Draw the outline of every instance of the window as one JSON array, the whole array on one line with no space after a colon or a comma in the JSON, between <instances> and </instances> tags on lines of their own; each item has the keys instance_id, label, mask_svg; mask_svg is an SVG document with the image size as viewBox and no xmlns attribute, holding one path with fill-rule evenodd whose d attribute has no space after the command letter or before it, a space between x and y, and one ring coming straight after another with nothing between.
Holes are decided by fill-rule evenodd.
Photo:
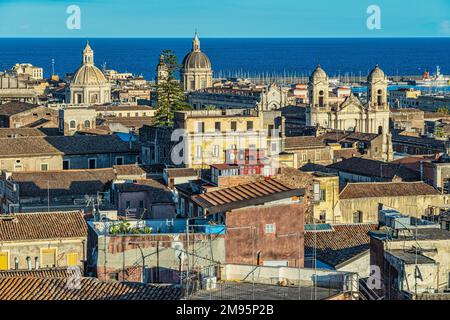
<instances>
[{"instance_id":1,"label":"window","mask_svg":"<svg viewBox=\"0 0 450 320\"><path fill-rule=\"evenodd\" d=\"M213 156L217 158L218 157L220 156L220 146L218 145L214 145L213 148Z\"/></svg>"},{"instance_id":2,"label":"window","mask_svg":"<svg viewBox=\"0 0 450 320\"><path fill-rule=\"evenodd\" d=\"M115 161L116 163L116 165L123 165L124 163L124 157L116 157Z\"/></svg>"},{"instance_id":3,"label":"window","mask_svg":"<svg viewBox=\"0 0 450 320\"><path fill-rule=\"evenodd\" d=\"M45 164L41 164L40 167L41 171L48 171L48 164L44 163Z\"/></svg>"},{"instance_id":4,"label":"window","mask_svg":"<svg viewBox=\"0 0 450 320\"><path fill-rule=\"evenodd\" d=\"M0 252L0 270L8 270L9 268L9 259L8 252Z\"/></svg>"},{"instance_id":5,"label":"window","mask_svg":"<svg viewBox=\"0 0 450 320\"><path fill-rule=\"evenodd\" d=\"M353 223L362 223L363 221L363 213L360 211L355 211L357 212L353 213Z\"/></svg>"},{"instance_id":6,"label":"window","mask_svg":"<svg viewBox=\"0 0 450 320\"><path fill-rule=\"evenodd\" d=\"M272 137L273 131L274 129L274 125L268 125L268 137Z\"/></svg>"},{"instance_id":7,"label":"window","mask_svg":"<svg viewBox=\"0 0 450 320\"><path fill-rule=\"evenodd\" d=\"M319 107L323 107L324 105L324 91L321 90L319 93Z\"/></svg>"},{"instance_id":8,"label":"window","mask_svg":"<svg viewBox=\"0 0 450 320\"><path fill-rule=\"evenodd\" d=\"M180 198L179 207L180 214L183 215L185 214L185 200L184 198Z\"/></svg>"},{"instance_id":9,"label":"window","mask_svg":"<svg viewBox=\"0 0 450 320\"><path fill-rule=\"evenodd\" d=\"M84 127L86 128L90 128L90 121L88 120L87 119L84 123Z\"/></svg>"},{"instance_id":10,"label":"window","mask_svg":"<svg viewBox=\"0 0 450 320\"><path fill-rule=\"evenodd\" d=\"M70 161L68 160L63 160L63 170L69 170L70 168Z\"/></svg>"},{"instance_id":11,"label":"window","mask_svg":"<svg viewBox=\"0 0 450 320\"><path fill-rule=\"evenodd\" d=\"M126 201L126 209L130 209L131 207L131 203L128 199L128 201Z\"/></svg>"},{"instance_id":12,"label":"window","mask_svg":"<svg viewBox=\"0 0 450 320\"><path fill-rule=\"evenodd\" d=\"M204 122L198 122L197 125L197 133L204 133Z\"/></svg>"},{"instance_id":13,"label":"window","mask_svg":"<svg viewBox=\"0 0 450 320\"><path fill-rule=\"evenodd\" d=\"M274 234L275 232L275 224L266 224L265 227L265 233L268 234Z\"/></svg>"},{"instance_id":14,"label":"window","mask_svg":"<svg viewBox=\"0 0 450 320\"><path fill-rule=\"evenodd\" d=\"M150 146L150 159L151 161L155 161L156 159L156 157L155 146Z\"/></svg>"},{"instance_id":15,"label":"window","mask_svg":"<svg viewBox=\"0 0 450 320\"><path fill-rule=\"evenodd\" d=\"M314 183L313 188L314 197L314 201L316 202L320 201L320 184L318 183Z\"/></svg>"},{"instance_id":16,"label":"window","mask_svg":"<svg viewBox=\"0 0 450 320\"><path fill-rule=\"evenodd\" d=\"M88 168L91 169L96 169L97 165L96 163L96 159L94 158L90 158L92 159L88 159Z\"/></svg>"},{"instance_id":17,"label":"window","mask_svg":"<svg viewBox=\"0 0 450 320\"><path fill-rule=\"evenodd\" d=\"M112 272L114 273L109 273L108 276L110 281L118 281L119 279L119 273L117 272Z\"/></svg>"},{"instance_id":18,"label":"window","mask_svg":"<svg viewBox=\"0 0 450 320\"><path fill-rule=\"evenodd\" d=\"M199 217L203 216L203 208L202 207L198 207L198 215Z\"/></svg>"},{"instance_id":19,"label":"window","mask_svg":"<svg viewBox=\"0 0 450 320\"><path fill-rule=\"evenodd\" d=\"M139 208L142 209L144 208L144 202L145 201L141 200L139 202Z\"/></svg>"},{"instance_id":20,"label":"window","mask_svg":"<svg viewBox=\"0 0 450 320\"><path fill-rule=\"evenodd\" d=\"M271 144L271 151L273 152L277 152L278 150L278 144L279 143L275 142Z\"/></svg>"},{"instance_id":21,"label":"window","mask_svg":"<svg viewBox=\"0 0 450 320\"><path fill-rule=\"evenodd\" d=\"M383 92L381 89L377 91L377 104L378 106L382 106L383 104Z\"/></svg>"},{"instance_id":22,"label":"window","mask_svg":"<svg viewBox=\"0 0 450 320\"><path fill-rule=\"evenodd\" d=\"M202 146L198 145L197 144L196 149L195 155L197 159L201 159L202 157Z\"/></svg>"},{"instance_id":23,"label":"window","mask_svg":"<svg viewBox=\"0 0 450 320\"><path fill-rule=\"evenodd\" d=\"M220 132L221 130L221 123L219 122L215 122L215 130L216 132Z\"/></svg>"},{"instance_id":24,"label":"window","mask_svg":"<svg viewBox=\"0 0 450 320\"><path fill-rule=\"evenodd\" d=\"M41 249L41 266L45 268L46 267L55 267L56 265L56 249L54 248L50 248L48 249Z\"/></svg>"},{"instance_id":25,"label":"window","mask_svg":"<svg viewBox=\"0 0 450 320\"><path fill-rule=\"evenodd\" d=\"M76 121L75 120L71 120L69 124L69 128L72 129L76 129Z\"/></svg>"},{"instance_id":26,"label":"window","mask_svg":"<svg viewBox=\"0 0 450 320\"><path fill-rule=\"evenodd\" d=\"M320 223L326 223L326 213L325 211L321 211L320 213L319 220Z\"/></svg>"},{"instance_id":27,"label":"window","mask_svg":"<svg viewBox=\"0 0 450 320\"><path fill-rule=\"evenodd\" d=\"M247 121L247 129L248 131L253 130L253 121Z\"/></svg>"},{"instance_id":28,"label":"window","mask_svg":"<svg viewBox=\"0 0 450 320\"><path fill-rule=\"evenodd\" d=\"M68 253L67 256L67 266L77 266L78 264L78 253Z\"/></svg>"},{"instance_id":29,"label":"window","mask_svg":"<svg viewBox=\"0 0 450 320\"><path fill-rule=\"evenodd\" d=\"M326 201L326 190L324 189L320 189L320 201Z\"/></svg>"},{"instance_id":30,"label":"window","mask_svg":"<svg viewBox=\"0 0 450 320\"><path fill-rule=\"evenodd\" d=\"M191 201L189 204L189 214L188 212L190 218L191 217L193 216L193 204Z\"/></svg>"},{"instance_id":31,"label":"window","mask_svg":"<svg viewBox=\"0 0 450 320\"><path fill-rule=\"evenodd\" d=\"M130 113L128 111L127 116L128 117L130 117Z\"/></svg>"},{"instance_id":32,"label":"window","mask_svg":"<svg viewBox=\"0 0 450 320\"><path fill-rule=\"evenodd\" d=\"M235 121L231 121L231 131L234 132L237 130L237 122Z\"/></svg>"}]
</instances>

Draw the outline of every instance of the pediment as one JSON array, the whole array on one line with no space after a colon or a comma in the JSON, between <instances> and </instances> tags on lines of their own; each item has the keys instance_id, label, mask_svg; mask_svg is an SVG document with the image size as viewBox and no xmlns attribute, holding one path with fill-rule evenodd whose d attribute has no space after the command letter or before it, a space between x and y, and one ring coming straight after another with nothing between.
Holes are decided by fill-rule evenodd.
<instances>
[{"instance_id":1,"label":"pediment","mask_svg":"<svg viewBox=\"0 0 450 320\"><path fill-rule=\"evenodd\" d=\"M339 110L340 112L349 113L361 112L364 110L364 106L358 98L351 94L350 96L346 98L344 102L339 106Z\"/></svg>"}]
</instances>

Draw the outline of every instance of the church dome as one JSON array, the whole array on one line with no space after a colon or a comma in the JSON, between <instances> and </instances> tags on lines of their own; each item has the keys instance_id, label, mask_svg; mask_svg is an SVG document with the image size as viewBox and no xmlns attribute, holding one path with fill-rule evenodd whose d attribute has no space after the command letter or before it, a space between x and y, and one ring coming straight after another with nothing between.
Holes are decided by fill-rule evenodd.
<instances>
[{"instance_id":1,"label":"church dome","mask_svg":"<svg viewBox=\"0 0 450 320\"><path fill-rule=\"evenodd\" d=\"M203 69L210 69L211 67L211 63L208 57L202 52L192 52L187 55L186 56L183 61L183 65L185 70L202 68Z\"/></svg>"},{"instance_id":2,"label":"church dome","mask_svg":"<svg viewBox=\"0 0 450 320\"><path fill-rule=\"evenodd\" d=\"M370 81L371 81L375 79L385 79L385 74L381 68L377 65L376 66L369 74L368 79Z\"/></svg>"},{"instance_id":3,"label":"church dome","mask_svg":"<svg viewBox=\"0 0 450 320\"><path fill-rule=\"evenodd\" d=\"M83 52L83 62L79 69L75 73L71 84L80 85L101 85L109 83L104 75L94 64L93 59L94 53L88 42Z\"/></svg>"},{"instance_id":4,"label":"church dome","mask_svg":"<svg viewBox=\"0 0 450 320\"><path fill-rule=\"evenodd\" d=\"M192 69L211 69L211 64L210 60L200 49L200 41L196 32L193 40L192 47L192 51L188 54L187 54L183 60L183 67L185 71Z\"/></svg>"},{"instance_id":5,"label":"church dome","mask_svg":"<svg viewBox=\"0 0 450 320\"><path fill-rule=\"evenodd\" d=\"M78 85L100 85L108 83L108 82L103 73L95 66L82 65L76 72L73 79L72 83Z\"/></svg>"},{"instance_id":6,"label":"church dome","mask_svg":"<svg viewBox=\"0 0 450 320\"><path fill-rule=\"evenodd\" d=\"M323 69L322 69L320 65L318 65L315 69L311 75L310 80L314 81L321 80L325 80L327 79L327 75Z\"/></svg>"}]
</instances>

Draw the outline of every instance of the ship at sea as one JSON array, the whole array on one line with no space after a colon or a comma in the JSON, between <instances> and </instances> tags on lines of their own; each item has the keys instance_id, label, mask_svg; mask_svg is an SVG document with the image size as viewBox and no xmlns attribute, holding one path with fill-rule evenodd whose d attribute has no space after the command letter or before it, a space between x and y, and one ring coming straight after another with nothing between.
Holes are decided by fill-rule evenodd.
<instances>
[{"instance_id":1,"label":"ship at sea","mask_svg":"<svg viewBox=\"0 0 450 320\"><path fill-rule=\"evenodd\" d=\"M436 68L436 74L432 76L431 77L428 71L424 72L421 80L417 80L413 81L413 85L425 87L440 87L449 86L450 84L450 77L442 75L439 65Z\"/></svg>"}]
</instances>

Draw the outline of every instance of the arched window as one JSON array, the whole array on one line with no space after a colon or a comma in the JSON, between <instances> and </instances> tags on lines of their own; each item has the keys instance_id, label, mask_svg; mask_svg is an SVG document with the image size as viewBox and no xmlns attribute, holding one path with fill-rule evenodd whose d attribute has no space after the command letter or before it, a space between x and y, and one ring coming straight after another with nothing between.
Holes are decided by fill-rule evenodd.
<instances>
[{"instance_id":1,"label":"arched window","mask_svg":"<svg viewBox=\"0 0 450 320\"><path fill-rule=\"evenodd\" d=\"M378 134L382 134L383 132L383 128L384 127L380 126L378 128Z\"/></svg>"},{"instance_id":2,"label":"arched window","mask_svg":"<svg viewBox=\"0 0 450 320\"><path fill-rule=\"evenodd\" d=\"M76 129L76 121L75 120L71 120L69 124L70 129Z\"/></svg>"},{"instance_id":3,"label":"arched window","mask_svg":"<svg viewBox=\"0 0 450 320\"><path fill-rule=\"evenodd\" d=\"M320 91L319 92L319 107L323 107L324 105L324 91L322 90Z\"/></svg>"},{"instance_id":4,"label":"arched window","mask_svg":"<svg viewBox=\"0 0 450 320\"><path fill-rule=\"evenodd\" d=\"M86 128L90 128L90 121L88 120L87 119L84 123L84 127Z\"/></svg>"},{"instance_id":5,"label":"arched window","mask_svg":"<svg viewBox=\"0 0 450 320\"><path fill-rule=\"evenodd\" d=\"M377 92L377 105L379 106L383 105L383 92L380 88Z\"/></svg>"}]
</instances>

